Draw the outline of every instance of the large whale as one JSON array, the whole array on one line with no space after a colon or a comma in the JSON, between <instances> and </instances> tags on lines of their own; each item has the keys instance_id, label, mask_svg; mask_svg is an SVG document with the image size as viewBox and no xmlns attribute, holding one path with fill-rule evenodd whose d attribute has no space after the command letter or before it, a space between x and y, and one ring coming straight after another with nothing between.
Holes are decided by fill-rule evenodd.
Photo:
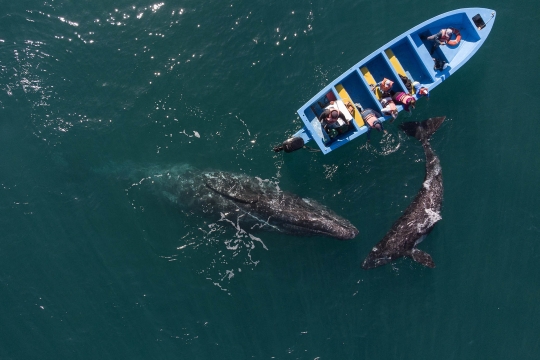
<instances>
[{"instance_id":1,"label":"large whale","mask_svg":"<svg viewBox=\"0 0 540 360\"><path fill-rule=\"evenodd\" d=\"M218 171L203 172L188 166L184 166L179 170L163 172L146 177L142 180L150 180L168 199L181 206L188 206L190 211L199 212L207 216L211 215L224 217L241 226L249 226L255 229L269 230L289 234L304 236L325 236L344 240L354 238L358 233L358 229L347 220L313 200L304 199L290 193L282 191L271 181L245 175Z\"/></svg>"},{"instance_id":2,"label":"large whale","mask_svg":"<svg viewBox=\"0 0 540 360\"><path fill-rule=\"evenodd\" d=\"M435 155L428 140L444 121L445 117L436 117L420 122L405 122L400 126L409 136L413 136L422 142L423 147L426 158L426 173L422 187L409 206L384 237L371 251L362 264L363 269L369 269L384 265L396 259L406 256L421 264L431 268L435 267L432 257L427 253L420 250L416 247L430 232L435 224L441 219L440 213L443 196L443 188L442 173L439 158Z\"/></svg>"}]
</instances>

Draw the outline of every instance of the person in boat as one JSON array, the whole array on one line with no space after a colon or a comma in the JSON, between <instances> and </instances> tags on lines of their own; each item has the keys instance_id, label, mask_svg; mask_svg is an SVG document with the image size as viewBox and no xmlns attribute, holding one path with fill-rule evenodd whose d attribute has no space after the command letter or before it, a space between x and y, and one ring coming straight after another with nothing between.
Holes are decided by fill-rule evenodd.
<instances>
[{"instance_id":1,"label":"person in boat","mask_svg":"<svg viewBox=\"0 0 540 360\"><path fill-rule=\"evenodd\" d=\"M349 122L346 118L344 114L332 103L324 110L319 117L319 122L320 120L322 126L328 134L335 133L332 129L333 129L339 134L346 132L349 128Z\"/></svg>"},{"instance_id":2,"label":"person in boat","mask_svg":"<svg viewBox=\"0 0 540 360\"><path fill-rule=\"evenodd\" d=\"M448 67L448 63L444 60L439 59L435 58L432 58L434 62L434 70L439 71L441 71L447 68Z\"/></svg>"},{"instance_id":3,"label":"person in boat","mask_svg":"<svg viewBox=\"0 0 540 360\"><path fill-rule=\"evenodd\" d=\"M415 89L415 93L420 97L424 96L425 97L429 99L429 90L425 87L424 87L417 81L416 81L412 83L413 88Z\"/></svg>"},{"instance_id":4,"label":"person in boat","mask_svg":"<svg viewBox=\"0 0 540 360\"><path fill-rule=\"evenodd\" d=\"M391 90L394 82L386 78L384 78L381 82L374 84L370 84L370 87L373 92L376 96L379 95L383 97L389 96L387 95Z\"/></svg>"},{"instance_id":5,"label":"person in boat","mask_svg":"<svg viewBox=\"0 0 540 360\"><path fill-rule=\"evenodd\" d=\"M416 104L416 99L411 95L407 93L403 92L395 92L391 91L391 97L394 102L394 103L402 105L405 111L410 112L412 107L413 110L414 109Z\"/></svg>"},{"instance_id":6,"label":"person in boat","mask_svg":"<svg viewBox=\"0 0 540 360\"><path fill-rule=\"evenodd\" d=\"M378 112L374 110L369 108L363 109L360 104L355 104L357 108L360 112L363 119L368 129L366 135L367 133L367 142L370 142L371 130L375 129L378 131L383 131L386 135L387 131L384 128L381 120L378 119L382 117Z\"/></svg>"},{"instance_id":7,"label":"person in boat","mask_svg":"<svg viewBox=\"0 0 540 360\"><path fill-rule=\"evenodd\" d=\"M386 78L383 79L383 80L376 85L380 90L383 95L384 96L391 91L394 82Z\"/></svg>"},{"instance_id":8,"label":"person in boat","mask_svg":"<svg viewBox=\"0 0 540 360\"><path fill-rule=\"evenodd\" d=\"M433 35L424 38L426 39L434 42L433 46L429 54L433 54L437 47L441 45L445 45L451 38L451 36L453 32L453 30L449 28L444 28L446 29L442 29L437 33Z\"/></svg>"},{"instance_id":9,"label":"person in boat","mask_svg":"<svg viewBox=\"0 0 540 360\"><path fill-rule=\"evenodd\" d=\"M383 107L381 111L382 111L383 115L387 115L392 116L392 118L391 122L392 122L397 118L398 112L397 108L391 97L389 93L386 93L387 96L383 97L380 101L380 102L382 106Z\"/></svg>"}]
</instances>

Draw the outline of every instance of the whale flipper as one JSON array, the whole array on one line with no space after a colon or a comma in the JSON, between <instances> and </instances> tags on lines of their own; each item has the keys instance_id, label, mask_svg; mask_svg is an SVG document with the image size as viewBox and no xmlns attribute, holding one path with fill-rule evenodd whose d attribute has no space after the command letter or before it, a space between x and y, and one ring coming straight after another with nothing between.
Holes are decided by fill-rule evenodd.
<instances>
[{"instance_id":1,"label":"whale flipper","mask_svg":"<svg viewBox=\"0 0 540 360\"><path fill-rule=\"evenodd\" d=\"M435 266L434 262L431 256L427 253L423 251L416 248L414 248L411 252L411 258L415 261L425 266L430 268L434 268Z\"/></svg>"}]
</instances>

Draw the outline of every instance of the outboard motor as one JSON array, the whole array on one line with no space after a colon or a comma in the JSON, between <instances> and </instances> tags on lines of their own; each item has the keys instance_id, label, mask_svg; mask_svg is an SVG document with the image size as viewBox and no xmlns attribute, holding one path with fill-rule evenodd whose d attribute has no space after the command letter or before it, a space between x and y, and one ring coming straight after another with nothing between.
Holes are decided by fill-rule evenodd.
<instances>
[{"instance_id":1,"label":"outboard motor","mask_svg":"<svg viewBox=\"0 0 540 360\"><path fill-rule=\"evenodd\" d=\"M272 149L276 152L279 152L283 150L287 153L297 150L303 147L304 147L304 140L300 137L292 137L283 142L281 145L277 146Z\"/></svg>"}]
</instances>

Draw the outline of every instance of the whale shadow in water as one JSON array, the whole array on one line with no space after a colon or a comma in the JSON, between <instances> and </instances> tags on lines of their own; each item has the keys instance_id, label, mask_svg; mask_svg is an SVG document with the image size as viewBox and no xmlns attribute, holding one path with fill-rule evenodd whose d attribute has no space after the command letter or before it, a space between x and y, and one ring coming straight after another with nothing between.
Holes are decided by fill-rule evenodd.
<instances>
[{"instance_id":1,"label":"whale shadow in water","mask_svg":"<svg viewBox=\"0 0 540 360\"><path fill-rule=\"evenodd\" d=\"M423 265L432 268L436 267L434 262L429 254L420 250L416 246L430 233L434 226L441 218L440 213L443 196L443 189L442 172L439 159L432 150L429 139L444 122L445 117L437 117L418 122L406 122L400 126L408 135L417 138L422 144L426 158L426 173L422 187L411 203L402 215L393 225L383 238L371 251L362 264L362 268L369 269L387 264L396 259L406 256Z\"/></svg>"}]
</instances>

